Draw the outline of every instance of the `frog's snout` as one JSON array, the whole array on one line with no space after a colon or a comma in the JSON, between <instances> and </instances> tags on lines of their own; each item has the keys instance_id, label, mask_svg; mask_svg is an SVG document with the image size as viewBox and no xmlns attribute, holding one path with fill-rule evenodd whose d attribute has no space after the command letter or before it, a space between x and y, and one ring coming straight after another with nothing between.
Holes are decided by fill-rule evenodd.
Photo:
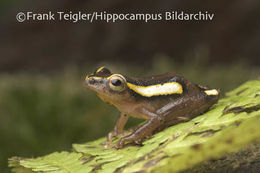
<instances>
[{"instance_id":1,"label":"frog's snout","mask_svg":"<svg viewBox=\"0 0 260 173\"><path fill-rule=\"evenodd\" d=\"M104 84L104 79L100 77L89 75L91 76L86 76L85 81L85 85L88 87L92 87L90 88L94 87L97 87Z\"/></svg>"},{"instance_id":2,"label":"frog's snout","mask_svg":"<svg viewBox=\"0 0 260 173\"><path fill-rule=\"evenodd\" d=\"M93 78L88 76L86 76L85 81L85 85L90 86L90 85L94 85L96 82L97 81Z\"/></svg>"}]
</instances>

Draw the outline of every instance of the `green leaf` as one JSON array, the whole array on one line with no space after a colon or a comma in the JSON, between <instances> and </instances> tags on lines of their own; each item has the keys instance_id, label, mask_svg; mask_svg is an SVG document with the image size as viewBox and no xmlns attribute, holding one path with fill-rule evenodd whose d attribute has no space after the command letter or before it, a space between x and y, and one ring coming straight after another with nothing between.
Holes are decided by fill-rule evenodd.
<instances>
[{"instance_id":1,"label":"green leaf","mask_svg":"<svg viewBox=\"0 0 260 173\"><path fill-rule=\"evenodd\" d=\"M194 165L213 158L218 158L228 153L237 151L249 144L260 139L260 133L259 129L260 119L260 80L248 82L236 89L226 94L226 97L220 100L217 104L213 106L211 110L200 116L188 122L179 124L168 128L154 135L149 139L143 142L143 146L128 146L120 150L110 149L106 149L100 144L106 140L105 138L83 144L73 144L73 152L56 152L45 156L32 159L13 157L9 159L9 164L13 172L72 172L132 172L139 171L172 172L178 172L190 168Z\"/></svg>"}]
</instances>

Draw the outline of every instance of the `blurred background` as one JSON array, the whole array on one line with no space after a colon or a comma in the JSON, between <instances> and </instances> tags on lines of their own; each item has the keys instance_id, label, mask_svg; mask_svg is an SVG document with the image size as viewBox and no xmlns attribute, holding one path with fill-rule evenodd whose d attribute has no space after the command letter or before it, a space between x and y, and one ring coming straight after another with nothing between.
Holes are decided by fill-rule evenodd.
<instances>
[{"instance_id":1,"label":"blurred background","mask_svg":"<svg viewBox=\"0 0 260 173\"><path fill-rule=\"evenodd\" d=\"M12 156L29 157L37 157L56 151L71 150L71 143L81 143L96 139L106 135L112 128L119 112L113 106L105 104L92 92L83 87L83 82L86 74L93 72L97 66L106 66L114 72L139 77L174 71L183 75L193 82L221 89L223 97L226 92L249 80L259 78L260 72L260 24L259 20L260 12L260 1L256 0L241 1L237 0L190 1L164 0L152 3L148 1L88 0L47 0L43 1L15 0L0 0L0 172L8 172L7 159ZM17 22L15 17L18 12L32 11L38 13L62 11L84 12L103 11L114 13L156 13L175 10L183 11L190 13L201 11L207 11L215 14L213 21L157 21L145 23L144 21L119 21L114 23L98 22L91 23L84 21L76 23L61 21L29 21L21 23ZM139 121L131 118L127 125L128 128Z\"/></svg>"}]
</instances>

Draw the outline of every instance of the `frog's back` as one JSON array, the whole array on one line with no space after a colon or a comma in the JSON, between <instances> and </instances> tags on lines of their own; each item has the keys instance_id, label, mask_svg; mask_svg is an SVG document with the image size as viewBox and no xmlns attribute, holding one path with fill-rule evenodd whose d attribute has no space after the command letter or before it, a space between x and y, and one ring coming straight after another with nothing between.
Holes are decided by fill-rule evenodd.
<instances>
[{"instance_id":1,"label":"frog's back","mask_svg":"<svg viewBox=\"0 0 260 173\"><path fill-rule=\"evenodd\" d=\"M166 122L167 122L165 126L169 126L177 123L180 121L185 121L195 117L199 115L208 110L211 106L217 102L219 95L219 91L215 89L211 89L196 84L189 81L182 76L175 73L169 73L161 75L145 78L126 78L128 87L132 90L134 94L141 96L140 100L143 100L143 98L147 98L150 101L146 103L149 103L155 109L157 114L159 114L164 117Z\"/></svg>"},{"instance_id":2,"label":"frog's back","mask_svg":"<svg viewBox=\"0 0 260 173\"><path fill-rule=\"evenodd\" d=\"M153 77L135 78L125 77L128 88L132 91L133 94L138 95L144 98L153 98L153 100L159 99L162 97L167 97L172 99L173 98L182 97L185 95L190 95L188 96L196 95L201 92L204 93L207 91L217 92L217 96L218 95L218 91L214 89L212 90L206 87L201 86L191 82L180 75L174 72L170 72L172 73L168 73L160 75L152 76ZM211 96L211 93L207 94Z\"/></svg>"},{"instance_id":3,"label":"frog's back","mask_svg":"<svg viewBox=\"0 0 260 173\"><path fill-rule=\"evenodd\" d=\"M158 84L162 84L172 82L176 82L181 78L182 78L181 76L174 72L170 72L172 73L169 73L158 75L153 76L149 77L136 78L130 77L125 77L128 83L130 83L139 86L150 86Z\"/></svg>"}]
</instances>

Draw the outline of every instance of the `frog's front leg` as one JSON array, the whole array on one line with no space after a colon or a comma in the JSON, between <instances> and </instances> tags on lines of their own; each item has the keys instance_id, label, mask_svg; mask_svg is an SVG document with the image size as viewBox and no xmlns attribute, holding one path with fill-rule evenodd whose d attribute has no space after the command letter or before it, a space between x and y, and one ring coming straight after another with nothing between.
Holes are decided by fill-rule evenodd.
<instances>
[{"instance_id":1,"label":"frog's front leg","mask_svg":"<svg viewBox=\"0 0 260 173\"><path fill-rule=\"evenodd\" d=\"M119 118L117 120L113 130L108 134L107 139L107 143L111 143L114 136L115 137L116 137L122 133L125 125L127 121L129 118L130 117L126 114L122 113L120 113Z\"/></svg>"},{"instance_id":2,"label":"frog's front leg","mask_svg":"<svg viewBox=\"0 0 260 173\"><path fill-rule=\"evenodd\" d=\"M117 143L116 148L119 149L123 147L125 143L132 143L134 142L139 144L141 141L147 137L148 137L153 134L153 132L160 128L160 127L163 123L163 119L158 115L147 110L143 110L142 112L144 116L145 117L149 120L148 121L139 127L131 134L125 137L121 138L119 142Z\"/></svg>"}]
</instances>

